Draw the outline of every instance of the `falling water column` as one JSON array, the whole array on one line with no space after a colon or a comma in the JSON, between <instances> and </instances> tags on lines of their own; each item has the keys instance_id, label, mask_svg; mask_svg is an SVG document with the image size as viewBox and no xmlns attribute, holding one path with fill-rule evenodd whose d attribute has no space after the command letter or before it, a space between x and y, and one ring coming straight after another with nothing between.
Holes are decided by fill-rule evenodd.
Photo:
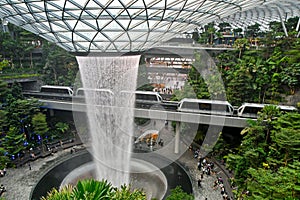
<instances>
[{"instance_id":1,"label":"falling water column","mask_svg":"<svg viewBox=\"0 0 300 200\"><path fill-rule=\"evenodd\" d=\"M126 94L133 92L136 88L136 82L138 67L140 56L108 57L79 57L78 55L77 59L79 66L82 84L84 88L89 88L89 92L84 93L87 106L87 111L89 130L91 151L96 165L96 173L99 180L105 179L112 183L114 186L119 187L120 185L129 183L129 168L131 153L131 147L133 128L133 111L135 99L134 96L123 95L123 91L127 91Z\"/></svg>"}]
</instances>

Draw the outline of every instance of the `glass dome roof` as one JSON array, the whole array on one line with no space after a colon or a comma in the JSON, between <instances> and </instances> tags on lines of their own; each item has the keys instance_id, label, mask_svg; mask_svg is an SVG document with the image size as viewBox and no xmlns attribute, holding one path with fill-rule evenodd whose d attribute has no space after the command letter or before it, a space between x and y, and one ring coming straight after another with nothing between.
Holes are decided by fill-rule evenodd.
<instances>
[{"instance_id":1,"label":"glass dome roof","mask_svg":"<svg viewBox=\"0 0 300 200\"><path fill-rule=\"evenodd\" d=\"M269 21L279 20L280 16L289 17L299 16L300 8L300 0L87 0L83 1L69 0L0 0L0 18L5 21L14 24L57 44L68 51L73 52L120 52L141 51L152 47L160 43L181 35L187 32L213 21L228 22L238 27L248 26L253 23L257 22L267 26Z\"/></svg>"}]
</instances>

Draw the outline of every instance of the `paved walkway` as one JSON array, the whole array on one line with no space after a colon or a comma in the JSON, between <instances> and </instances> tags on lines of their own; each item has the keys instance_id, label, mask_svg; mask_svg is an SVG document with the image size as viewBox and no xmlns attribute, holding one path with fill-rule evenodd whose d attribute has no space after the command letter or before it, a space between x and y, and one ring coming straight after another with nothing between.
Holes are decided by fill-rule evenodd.
<instances>
[{"instance_id":1,"label":"paved walkway","mask_svg":"<svg viewBox=\"0 0 300 200\"><path fill-rule=\"evenodd\" d=\"M7 191L1 196L8 200L30 200L31 192L35 185L47 170L56 163L70 155L70 148L65 150L59 151L52 156L44 158L40 158L36 160L29 163L31 167L27 164L21 167L17 168L11 168L7 169L7 174L3 177L0 178L1 183L5 186Z\"/></svg>"}]
</instances>

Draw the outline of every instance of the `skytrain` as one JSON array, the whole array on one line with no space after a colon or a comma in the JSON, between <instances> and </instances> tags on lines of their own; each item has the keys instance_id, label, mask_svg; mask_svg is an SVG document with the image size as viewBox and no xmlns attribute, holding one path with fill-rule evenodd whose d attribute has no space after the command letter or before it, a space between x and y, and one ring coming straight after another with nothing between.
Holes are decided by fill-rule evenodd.
<instances>
[{"instance_id":1,"label":"skytrain","mask_svg":"<svg viewBox=\"0 0 300 200\"><path fill-rule=\"evenodd\" d=\"M126 91L121 91L121 94L125 95L129 98L132 98L133 94L135 95L136 106L140 108L149 108L153 105L157 105L158 104L164 106L164 104L168 105L172 104L174 111L180 112L197 113L202 114L215 115L232 116L248 118L257 118L258 114L263 108L263 107L271 104L244 103L236 109L227 101L216 100L202 99L197 99L185 98L178 102L164 101L162 97L158 92L146 91L136 91L132 92ZM40 92L30 93L23 93L29 96L38 98L42 98L44 94L46 99L47 98L51 97L55 99L62 99L64 96L69 98L76 97L83 97L84 93L93 91L96 96L96 93L103 94L105 91L105 94L109 93L111 97L115 94L108 89L94 89L78 88L75 93L71 87L63 86L55 86L45 85L41 87ZM297 108L292 106L280 105L274 105L278 107L281 112L298 112Z\"/></svg>"}]
</instances>

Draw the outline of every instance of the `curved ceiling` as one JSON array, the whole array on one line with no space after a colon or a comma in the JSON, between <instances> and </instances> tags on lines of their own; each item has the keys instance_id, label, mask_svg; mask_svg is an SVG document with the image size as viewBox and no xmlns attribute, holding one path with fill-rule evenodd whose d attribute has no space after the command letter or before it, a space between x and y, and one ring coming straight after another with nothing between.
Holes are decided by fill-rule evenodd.
<instances>
[{"instance_id":1,"label":"curved ceiling","mask_svg":"<svg viewBox=\"0 0 300 200\"><path fill-rule=\"evenodd\" d=\"M222 22L228 22L238 27L247 26L256 22L260 23L264 26L267 26L268 22L280 19L280 15L286 17L300 16L300 0L87 0L83 1L69 0L0 0L0 18L10 23L14 24L38 35L49 41L53 42L70 52L125 52L145 50L165 41L213 21Z\"/></svg>"}]
</instances>

